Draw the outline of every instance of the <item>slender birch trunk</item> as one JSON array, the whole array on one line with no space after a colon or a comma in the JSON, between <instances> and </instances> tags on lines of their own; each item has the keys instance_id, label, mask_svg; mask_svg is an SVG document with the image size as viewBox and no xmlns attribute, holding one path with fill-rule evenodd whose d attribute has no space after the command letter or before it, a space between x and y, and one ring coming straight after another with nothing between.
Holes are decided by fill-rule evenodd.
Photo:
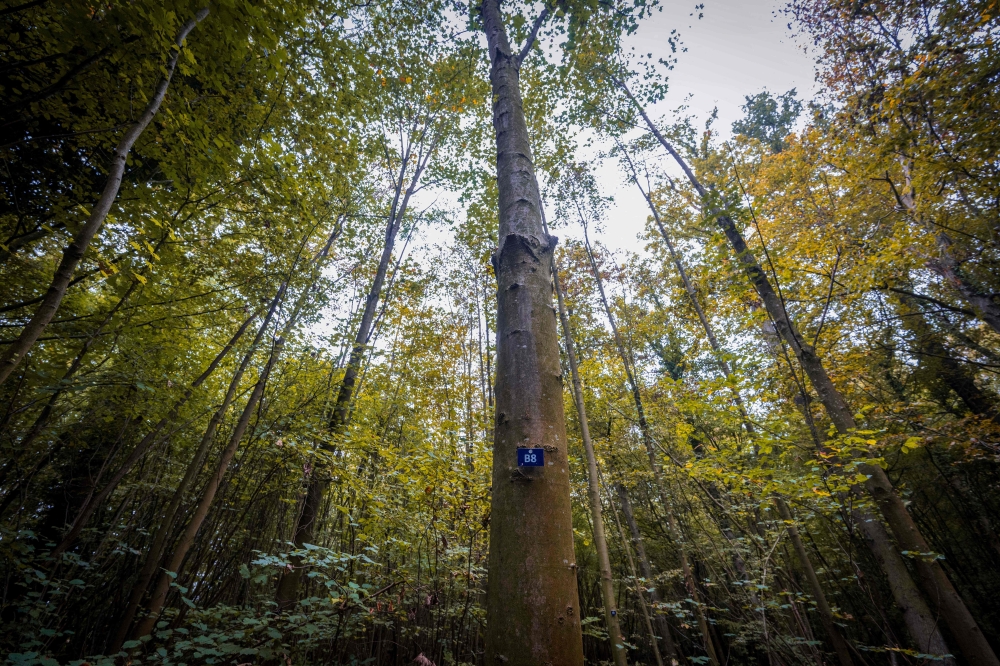
<instances>
[{"instance_id":1,"label":"slender birch trunk","mask_svg":"<svg viewBox=\"0 0 1000 666\"><path fill-rule=\"evenodd\" d=\"M601 589L604 606L605 619L612 655L616 666L627 666L627 652L625 648L617 615L612 572L602 514L602 509L596 456L590 434L572 331L558 277L558 266L553 262L552 272L568 362L571 372L573 394L578 416L588 469L588 497L590 505L594 536L595 548L597 552L601 579Z\"/></svg>"},{"instance_id":2,"label":"slender birch trunk","mask_svg":"<svg viewBox=\"0 0 1000 666\"><path fill-rule=\"evenodd\" d=\"M484 0L479 8L489 51L499 195L499 239L493 262L498 284L496 405L488 573L486 647L485 663L524 666L549 663L569 666L583 664L582 632L575 561L562 384L556 318L552 304L551 258L556 240L543 231L541 206L519 86L520 56L511 49L497 0ZM518 447L544 448L545 467L519 468L516 464ZM535 29L548 13L544 9Z\"/></svg>"},{"instance_id":3,"label":"slender birch trunk","mask_svg":"<svg viewBox=\"0 0 1000 666\"><path fill-rule=\"evenodd\" d=\"M2 385L29 351L57 312L77 267L82 260L92 240L108 215L121 185L128 155L136 141L155 116L165 96L185 39L195 26L210 13L207 7L198 12L180 28L175 43L176 49L169 57L164 75L159 82L150 101L136 123L127 130L114 151L106 184L87 221L64 251L62 259L40 306L14 343L0 357L0 385Z\"/></svg>"},{"instance_id":4,"label":"slender birch trunk","mask_svg":"<svg viewBox=\"0 0 1000 666\"><path fill-rule=\"evenodd\" d=\"M817 393L838 433L848 434L857 427L851 410L846 400L830 379L820 357L814 348L803 341L785 309L784 304L729 215L708 211L726 236L740 265L760 297L779 335L789 345ZM971 666L1000 666L1000 661L937 559L915 554L913 560L914 568L923 591L936 607ZM900 550L918 554L932 551L882 467L862 463L858 470L869 478L863 486L875 501L893 532ZM703 200L708 201L709 192L700 182L684 160L658 130L624 84L616 82L634 103L652 133L678 164ZM876 552L879 561L886 562L899 557L889 543L880 539L870 539L869 544L876 548L889 548L886 552ZM871 525L873 521L865 520L863 525ZM923 638L913 637L919 642Z\"/></svg>"}]
</instances>

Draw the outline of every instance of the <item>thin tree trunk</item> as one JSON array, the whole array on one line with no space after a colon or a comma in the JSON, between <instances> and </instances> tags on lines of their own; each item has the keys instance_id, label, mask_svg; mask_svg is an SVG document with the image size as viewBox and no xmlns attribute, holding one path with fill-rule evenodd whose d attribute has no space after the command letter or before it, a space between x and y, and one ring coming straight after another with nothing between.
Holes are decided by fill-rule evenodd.
<instances>
[{"instance_id":1,"label":"thin tree trunk","mask_svg":"<svg viewBox=\"0 0 1000 666\"><path fill-rule=\"evenodd\" d=\"M198 12L180 28L175 43L176 49L169 57L164 75L159 82L150 101L137 122L128 129L114 151L106 184L88 219L75 236L73 242L65 249L59 266L40 306L14 343L0 357L0 386L4 383L43 332L58 310L68 285L91 242L107 216L115 200L123 178L127 157L134 144L155 116L164 98L175 68L184 40L194 27L209 14L207 7Z\"/></svg>"},{"instance_id":2,"label":"thin tree trunk","mask_svg":"<svg viewBox=\"0 0 1000 666\"><path fill-rule=\"evenodd\" d=\"M333 410L328 429L330 438L335 439L341 435L349 422L351 407L358 375L371 338L377 309L397 236L412 196L433 153L436 139L432 139L428 150L417 157L417 163L407 186L406 174L411 157L412 144L404 150L393 199L390 206L382 252L373 282L366 298L365 306ZM316 523L320 516L320 508L330 482L330 476L325 460L316 456L308 482L302 508L293 530L293 543L298 551L307 543L313 543ZM276 600L280 609L285 610L297 601L303 573L300 558L293 556L291 562L293 569L280 577L276 592Z\"/></svg>"},{"instance_id":3,"label":"thin tree trunk","mask_svg":"<svg viewBox=\"0 0 1000 666\"><path fill-rule=\"evenodd\" d=\"M620 506L630 533L632 543L638 556L641 575L652 586L648 591L653 605L658 608L662 601L662 596L655 582L650 560L645 549L643 539L637 523L627 491L623 484L619 483L616 486ZM657 612L654 616L667 659L672 662L680 658L671 635L668 621L662 613Z\"/></svg>"},{"instance_id":4,"label":"thin tree trunk","mask_svg":"<svg viewBox=\"0 0 1000 666\"><path fill-rule=\"evenodd\" d=\"M590 434L571 326L559 282L557 266L554 261L552 269L553 283L556 291L559 315L562 327L566 353L572 377L572 390L577 410L588 470L588 497L590 505L594 536L595 548L597 552L606 625L614 663L618 666L627 666L627 655L618 620L612 573L603 519L596 457ZM672 644L667 656L673 657ZM665 641L669 644L670 639L668 634Z\"/></svg>"},{"instance_id":5,"label":"thin tree trunk","mask_svg":"<svg viewBox=\"0 0 1000 666\"><path fill-rule=\"evenodd\" d=\"M27 453L30 446L42 432L49 419L58 400L69 386L69 381L81 367L84 359L103 329L129 297L138 285L139 281L133 281L127 290L88 337L59 381L57 390L53 392L29 429L18 445L23 453ZM0 503L0 517L3 514L21 488L27 485L34 476L43 469L54 456L55 450L42 454L30 472L21 476ZM56 450L62 449L60 444Z\"/></svg>"},{"instance_id":6,"label":"thin tree trunk","mask_svg":"<svg viewBox=\"0 0 1000 666\"><path fill-rule=\"evenodd\" d=\"M853 413L843 396L831 381L816 350L802 340L779 297L731 218L727 215L709 211L727 238L741 267L755 288L779 334L792 350L817 393L837 431L843 435L856 429ZM944 619L963 654L972 666L1000 666L1000 662L978 625L937 560L915 554L914 568L924 592ZM930 548L883 469L878 466L864 463L858 466L859 471L868 477L864 487L876 502L895 536L900 549L916 554L932 552ZM681 167L703 200L708 201L709 192L698 180L687 164L655 126L622 82L617 82L635 104L651 132ZM880 539L869 539L869 544L877 548L889 547L890 552L875 553L880 562L890 562L896 554L890 543ZM929 616L924 624L932 626L934 621ZM867 520L863 524L870 525L875 521ZM916 641L924 640L915 636Z\"/></svg>"},{"instance_id":7,"label":"thin tree trunk","mask_svg":"<svg viewBox=\"0 0 1000 666\"><path fill-rule=\"evenodd\" d=\"M836 653L841 666L853 666L853 659L851 655L849 646L835 623L833 614L801 537L790 510L787 504L782 497L776 495L775 500L780 515L785 523L792 542L810 586L813 597L816 602L822 624L828 638Z\"/></svg>"},{"instance_id":8,"label":"thin tree trunk","mask_svg":"<svg viewBox=\"0 0 1000 666\"><path fill-rule=\"evenodd\" d=\"M651 646L658 666L663 666L663 661L647 604L642 592L638 571L617 513L613 512L622 545L636 589L636 593L650 639ZM652 573L638 528L635 524L627 494L621 484L617 484L619 498L624 501L622 505L623 512L628 508L626 519L632 532L632 544L636 546L639 554L643 577L647 582L652 580ZM668 655L671 661L671 666L677 666L677 655L665 621L660 614L656 614L664 645L670 648ZM659 596L654 587L649 593L655 603L659 603ZM609 497L609 504L613 505Z\"/></svg>"},{"instance_id":9,"label":"thin tree trunk","mask_svg":"<svg viewBox=\"0 0 1000 666\"><path fill-rule=\"evenodd\" d=\"M625 370L626 376L637 412L637 418L642 440L647 452L650 465L667 520L669 532L677 548L685 583L689 596L695 603L695 612L711 666L719 666L719 662L702 605L700 601L700 596L689 561L683 536L676 521L666 490L661 467L657 459L635 373L604 290L603 282L590 245L587 226L581 213L580 218L584 232L585 247L598 288L599 293L615 342L616 347Z\"/></svg>"},{"instance_id":10,"label":"thin tree trunk","mask_svg":"<svg viewBox=\"0 0 1000 666\"><path fill-rule=\"evenodd\" d=\"M214 473L210 478L203 492L199 502L181 537L164 566L164 570L159 577L147 607L147 613L138 624L132 635L136 638L151 634L169 593L171 583L179 576L184 560L209 512L216 494L253 414L261 398L270 373L284 345L284 338L279 337L274 344L269 358L239 419Z\"/></svg>"},{"instance_id":11,"label":"thin tree trunk","mask_svg":"<svg viewBox=\"0 0 1000 666\"><path fill-rule=\"evenodd\" d=\"M555 312L552 307L551 256L557 240L543 231L541 207L519 87L519 69L523 55L512 52L497 0L483 0L481 18L488 45L497 159L499 238L493 262L498 284L496 404L487 592L486 663L522 666L550 663L569 666L583 664L583 644L574 547L561 370ZM516 464L518 447L544 448L545 466L519 468ZM522 54L526 54L539 26L549 12L544 9Z\"/></svg>"},{"instance_id":12,"label":"thin tree trunk","mask_svg":"<svg viewBox=\"0 0 1000 666\"><path fill-rule=\"evenodd\" d=\"M189 464L184 477L176 489L169 504L161 517L137 580L133 585L127 605L119 621L118 628L108 653L117 653L128 635L128 631L144 595L162 559L165 547L181 504L200 473L215 437L217 430L234 398L247 368L252 360L280 302L277 295L272 301L265 317L230 382L222 403L210 419L194 457ZM237 333L232 342L236 341L256 317L256 313L248 319ZM285 282L277 294L283 295Z\"/></svg>"},{"instance_id":13,"label":"thin tree trunk","mask_svg":"<svg viewBox=\"0 0 1000 666\"><path fill-rule=\"evenodd\" d=\"M229 342L212 361L207 369L194 381L172 408L136 446L102 490L88 500L80 510L69 530L51 554L56 557L72 545L96 510L111 493L125 476L158 440L158 436L165 426L175 420L181 407L189 400L194 391L212 374L256 316L249 317ZM283 294L286 284L282 285L280 293Z\"/></svg>"},{"instance_id":14,"label":"thin tree trunk","mask_svg":"<svg viewBox=\"0 0 1000 666\"><path fill-rule=\"evenodd\" d=\"M637 172L630 156L622 146L622 151L629 164L633 181L644 197L692 304L712 349L720 370L728 380L731 375L731 369L725 358L723 350L701 305L696 289L687 274L679 253L675 247L660 217L659 212L650 195L639 182ZM833 616L817 577L810 558L802 543L796 525L789 525L789 531L801 563L805 570L820 612L823 625L826 632L842 666L854 666L848 645L834 622ZM755 433L738 391L734 386L733 391L735 400L742 417L744 427L749 435ZM746 578L745 567L740 556L735 554L737 570ZM780 512L788 513L788 506L780 496L775 496ZM728 527L722 526L723 532L727 531ZM790 513L788 517L782 516L787 520L791 520ZM732 542L730 534L725 535Z\"/></svg>"},{"instance_id":15,"label":"thin tree trunk","mask_svg":"<svg viewBox=\"0 0 1000 666\"><path fill-rule=\"evenodd\" d=\"M84 342L79 351L59 381L59 387L49 398L29 430L19 444L19 449L26 450L34 441L47 423L55 404L68 387L69 381L81 367L85 357L102 332L104 327L130 296L140 283L134 279L126 291Z\"/></svg>"}]
</instances>

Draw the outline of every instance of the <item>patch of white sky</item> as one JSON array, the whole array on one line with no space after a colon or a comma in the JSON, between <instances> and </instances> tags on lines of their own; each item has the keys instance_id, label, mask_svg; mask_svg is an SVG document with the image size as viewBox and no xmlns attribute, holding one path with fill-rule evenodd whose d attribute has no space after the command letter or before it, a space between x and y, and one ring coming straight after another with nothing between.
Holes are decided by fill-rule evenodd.
<instances>
[{"instance_id":1,"label":"patch of white sky","mask_svg":"<svg viewBox=\"0 0 1000 666\"><path fill-rule=\"evenodd\" d=\"M648 110L654 120L671 114L682 105L700 128L716 109L718 117L712 128L725 139L730 137L732 123L742 117L745 97L766 90L776 95L795 88L801 101L811 100L816 91L813 58L788 26L788 18L781 12L786 0L705 0L702 10L694 0L662 0L663 11L655 11L626 42L626 46L655 59L672 57L668 39L674 29L680 34L681 46L674 69L669 72L669 92L663 100ZM612 198L600 232L592 235L611 251L644 253L643 235L648 215L646 203L634 185L627 181L616 159L601 161L597 156L610 146L597 143L581 150L578 159L591 160L601 193ZM434 262L443 246L450 244L450 229L442 224L421 229L411 241L407 253L419 262ZM410 215L433 201L452 210L458 220L465 217L450 193L427 189L413 200ZM563 238L580 238L582 234L576 225L566 225L553 232ZM545 208L550 217L554 212L554 201L548 200ZM662 164L674 171L665 154Z\"/></svg>"},{"instance_id":2,"label":"patch of white sky","mask_svg":"<svg viewBox=\"0 0 1000 666\"><path fill-rule=\"evenodd\" d=\"M795 88L801 101L810 100L816 92L814 60L788 26L789 20L782 11L785 0L705 0L703 9L697 9L693 1L664 0L662 12L655 12L625 44L654 59L670 57L669 35L675 28L680 36L682 50L678 52L676 65L668 74L669 87L667 97L647 111L652 118L671 117L675 109L685 106L684 115L691 117L696 127L701 129L715 109L718 117L712 128L724 140L730 137L732 123L742 118L747 96L766 90L776 95ZM592 159L597 181L604 194L613 198L598 238L608 249L641 253L644 243L640 240L650 211L636 186L627 180L617 160L596 160L597 155L608 147L598 144L585 157ZM662 164L672 175L681 175L664 151ZM563 235L576 237L573 228L563 230Z\"/></svg>"},{"instance_id":3,"label":"patch of white sky","mask_svg":"<svg viewBox=\"0 0 1000 666\"><path fill-rule=\"evenodd\" d=\"M662 0L663 11L655 11L625 43L626 47L644 55L651 54L653 60L672 57L668 39L674 29L679 33L682 49L676 55L676 66L668 73L669 91L663 100L648 110L654 120L668 115L683 105L697 127L701 127L716 109L718 116L712 128L725 139L731 135L731 124L742 117L746 96L767 90L776 96L794 88L803 102L815 95L814 60L788 27L789 18L781 11L786 0L705 0L697 3L693 0ZM582 147L576 158L591 161L601 193L613 199L597 239L611 250L642 253L644 244L640 238L646 225L648 209L640 193L626 178L617 160L597 158L610 147L597 141L588 147ZM412 249L418 253L425 244L446 244L448 229L426 229ZM560 236L578 238L582 234L573 226L563 226L555 233ZM551 216L554 212L554 202L548 199L545 211ZM663 163L669 172L675 171L664 153ZM443 203L451 198L446 194L438 202ZM456 216L465 216L462 210L454 210Z\"/></svg>"}]
</instances>

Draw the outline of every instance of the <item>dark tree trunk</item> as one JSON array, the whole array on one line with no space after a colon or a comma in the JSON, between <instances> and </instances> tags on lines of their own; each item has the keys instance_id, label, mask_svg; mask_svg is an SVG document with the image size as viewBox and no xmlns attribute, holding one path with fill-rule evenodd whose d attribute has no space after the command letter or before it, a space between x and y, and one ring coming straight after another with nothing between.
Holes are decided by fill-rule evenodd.
<instances>
[{"instance_id":1,"label":"dark tree trunk","mask_svg":"<svg viewBox=\"0 0 1000 666\"><path fill-rule=\"evenodd\" d=\"M616 488L621 508L630 532L630 538L638 556L640 570L643 577L652 587L649 593L650 599L656 608L662 603L662 598L657 585L655 585L652 567L626 490L623 484L619 483ZM658 631L662 649L668 660L680 659L671 635L668 620L662 613L656 612L654 616L657 631Z\"/></svg>"}]
</instances>

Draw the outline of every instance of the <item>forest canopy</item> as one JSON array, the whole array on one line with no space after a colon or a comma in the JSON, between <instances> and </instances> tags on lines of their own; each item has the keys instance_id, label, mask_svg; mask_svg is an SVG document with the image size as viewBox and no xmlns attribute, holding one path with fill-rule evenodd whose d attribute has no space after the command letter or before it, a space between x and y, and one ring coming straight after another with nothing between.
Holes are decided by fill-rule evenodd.
<instances>
[{"instance_id":1,"label":"forest canopy","mask_svg":"<svg viewBox=\"0 0 1000 666\"><path fill-rule=\"evenodd\" d=\"M677 29L658 34L664 54L637 52L632 37L663 11L662 0L413 0L155 1L4 0L0 7L0 598L0 657L9 665L248 664L792 666L1000 665L1000 0L791 0L775 13L815 61L815 90L749 90L731 128L665 101L685 41ZM642 234L622 250L619 196L642 203ZM691 21L714 8L691 2Z\"/></svg>"}]
</instances>

